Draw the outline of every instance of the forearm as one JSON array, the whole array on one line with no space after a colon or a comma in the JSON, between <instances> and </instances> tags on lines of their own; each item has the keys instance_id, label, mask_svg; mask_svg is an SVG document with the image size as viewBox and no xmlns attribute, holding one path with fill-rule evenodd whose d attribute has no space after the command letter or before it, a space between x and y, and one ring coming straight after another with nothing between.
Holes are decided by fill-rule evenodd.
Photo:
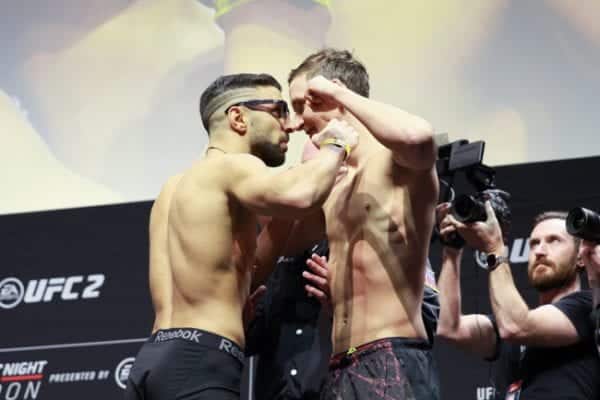
<instances>
[{"instance_id":1,"label":"forearm","mask_svg":"<svg viewBox=\"0 0 600 400\"><path fill-rule=\"evenodd\" d=\"M462 250L457 250L444 248L443 251L441 272L437 283L439 291L440 313L437 330L437 334L446 338L451 338L458 330L462 308L461 303L460 280L460 263L462 259Z\"/></svg>"},{"instance_id":2,"label":"forearm","mask_svg":"<svg viewBox=\"0 0 600 400\"><path fill-rule=\"evenodd\" d=\"M436 158L436 150L433 138L433 129L430 123L422 118L409 113L394 106L363 97L345 88L340 88L336 95L336 100L361 122L380 143L407 161L406 167L425 170L431 168Z\"/></svg>"},{"instance_id":3,"label":"forearm","mask_svg":"<svg viewBox=\"0 0 600 400\"><path fill-rule=\"evenodd\" d=\"M269 189L270 195L274 198L283 198L290 205L305 212L314 212L326 199L335 181L337 172L343 162L345 155L344 150L336 146L331 145L327 145L319 151L319 154L313 159L281 173Z\"/></svg>"},{"instance_id":4,"label":"forearm","mask_svg":"<svg viewBox=\"0 0 600 400\"><path fill-rule=\"evenodd\" d=\"M529 308L518 291L515 285L510 268L509 263L503 263L494 270L489 273L489 285L491 306L496 319L501 338L512 339L520 337L527 332L527 321Z\"/></svg>"}]
</instances>

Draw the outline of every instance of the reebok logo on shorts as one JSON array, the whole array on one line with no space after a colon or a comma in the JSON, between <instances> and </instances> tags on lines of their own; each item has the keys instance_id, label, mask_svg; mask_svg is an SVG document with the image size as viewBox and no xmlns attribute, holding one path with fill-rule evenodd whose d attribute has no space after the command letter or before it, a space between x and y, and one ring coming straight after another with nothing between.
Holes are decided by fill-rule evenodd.
<instances>
[{"instance_id":1,"label":"reebok logo on shorts","mask_svg":"<svg viewBox=\"0 0 600 400\"><path fill-rule=\"evenodd\" d=\"M201 343L200 342L199 338L203 333L197 330L183 329L179 329L175 330L163 331L158 331L155 338L154 342L161 342L174 339L182 339L192 341L197 343Z\"/></svg>"}]
</instances>

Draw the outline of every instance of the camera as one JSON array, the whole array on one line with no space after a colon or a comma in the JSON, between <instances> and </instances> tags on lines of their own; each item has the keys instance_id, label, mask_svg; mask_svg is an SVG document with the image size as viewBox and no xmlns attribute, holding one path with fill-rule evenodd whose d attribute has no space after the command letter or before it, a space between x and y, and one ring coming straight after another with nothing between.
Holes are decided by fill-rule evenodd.
<instances>
[{"instance_id":1,"label":"camera","mask_svg":"<svg viewBox=\"0 0 600 400\"><path fill-rule=\"evenodd\" d=\"M445 189L440 200L451 203L451 213L459 222L470 223L478 221L485 221L487 217L485 202L490 201L501 227L504 238L508 234L511 220L511 213L508 203L511 194L497 188L495 184L495 170L482 163L485 146L485 142L477 141L472 143L463 139L439 147L438 154L437 168L441 183ZM475 189L475 193L469 194L465 193L455 196L454 179L458 171L463 172L468 184ZM438 233L437 236L443 244L458 248L464 246L464 240L457 234L445 239L441 238Z\"/></svg>"},{"instance_id":2,"label":"camera","mask_svg":"<svg viewBox=\"0 0 600 400\"><path fill-rule=\"evenodd\" d=\"M574 236L591 242L600 243L600 215L593 211L582 207L578 207L569 211L566 221L567 231Z\"/></svg>"},{"instance_id":3,"label":"camera","mask_svg":"<svg viewBox=\"0 0 600 400\"><path fill-rule=\"evenodd\" d=\"M452 204L451 211L453 216L459 221L465 223L470 223L480 221L485 221L487 217L485 206L485 201L490 201L495 214L502 226L502 221L509 221L511 217L510 209L507 204L510 199L510 195L506 192L498 189L486 189L471 195L465 194L458 196Z\"/></svg>"},{"instance_id":4,"label":"camera","mask_svg":"<svg viewBox=\"0 0 600 400\"><path fill-rule=\"evenodd\" d=\"M459 221L465 223L479 221L485 221L487 217L485 207L483 202L476 197L482 197L463 194L454 201L451 210L454 217Z\"/></svg>"}]
</instances>

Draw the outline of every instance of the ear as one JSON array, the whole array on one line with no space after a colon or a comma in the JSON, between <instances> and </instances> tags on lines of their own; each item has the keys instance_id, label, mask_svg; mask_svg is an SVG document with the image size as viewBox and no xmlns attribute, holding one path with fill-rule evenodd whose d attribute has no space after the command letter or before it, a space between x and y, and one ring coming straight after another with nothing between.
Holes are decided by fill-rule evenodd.
<instances>
[{"instance_id":1,"label":"ear","mask_svg":"<svg viewBox=\"0 0 600 400\"><path fill-rule=\"evenodd\" d=\"M247 130L247 124L246 119L242 110L239 106L234 106L229 109L227 114L227 118L229 123L230 128L236 132L241 135L245 134Z\"/></svg>"}]
</instances>

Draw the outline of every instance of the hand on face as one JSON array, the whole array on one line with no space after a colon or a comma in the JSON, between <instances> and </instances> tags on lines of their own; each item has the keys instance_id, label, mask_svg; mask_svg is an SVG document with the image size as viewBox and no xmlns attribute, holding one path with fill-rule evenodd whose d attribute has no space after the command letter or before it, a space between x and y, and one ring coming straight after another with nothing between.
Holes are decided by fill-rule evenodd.
<instances>
[{"instance_id":1,"label":"hand on face","mask_svg":"<svg viewBox=\"0 0 600 400\"><path fill-rule=\"evenodd\" d=\"M322 143L329 139L332 140L338 141L346 145L350 146L351 149L355 147L358 142L358 132L347 122L336 119L332 119L322 131L312 136L312 140L314 144L320 147Z\"/></svg>"},{"instance_id":2,"label":"hand on face","mask_svg":"<svg viewBox=\"0 0 600 400\"><path fill-rule=\"evenodd\" d=\"M453 217L449 212L449 207L442 208L445 213L440 227L442 235L446 235L455 230L461 235L469 246L483 252L488 253L503 254L504 250L504 246L501 229L490 202L486 201L485 205L487 216L487 220L482 222L464 223L460 222Z\"/></svg>"},{"instance_id":3,"label":"hand on face","mask_svg":"<svg viewBox=\"0 0 600 400\"><path fill-rule=\"evenodd\" d=\"M343 88L342 84L337 80L330 80L320 75L310 79L307 83L307 90L305 94L305 98L309 106L315 111L327 111L339 106L336 96L340 89Z\"/></svg>"}]
</instances>

